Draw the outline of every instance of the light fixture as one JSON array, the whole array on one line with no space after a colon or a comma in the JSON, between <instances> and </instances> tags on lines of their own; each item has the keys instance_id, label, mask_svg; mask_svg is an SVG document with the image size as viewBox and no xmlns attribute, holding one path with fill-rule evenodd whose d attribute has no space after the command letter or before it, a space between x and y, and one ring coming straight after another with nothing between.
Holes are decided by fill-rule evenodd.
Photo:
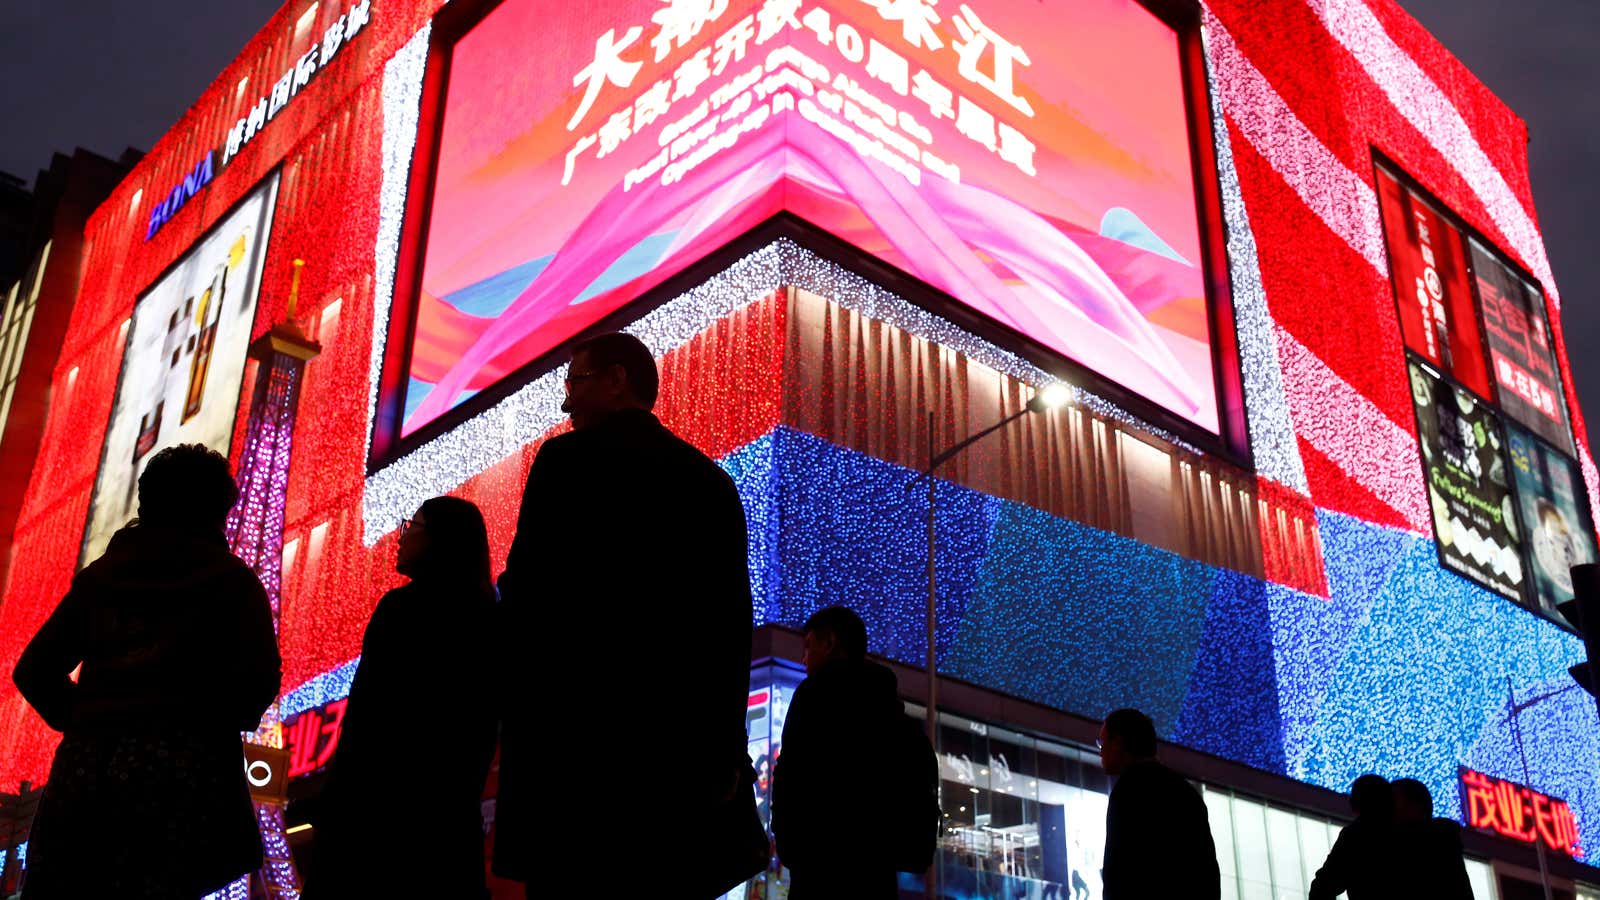
<instances>
[{"instance_id":1,"label":"light fixture","mask_svg":"<svg viewBox=\"0 0 1600 900\"><path fill-rule=\"evenodd\" d=\"M1029 410L1037 412L1059 408L1071 400L1072 396L1072 389L1064 382L1053 382L1039 389L1028 402Z\"/></svg>"}]
</instances>

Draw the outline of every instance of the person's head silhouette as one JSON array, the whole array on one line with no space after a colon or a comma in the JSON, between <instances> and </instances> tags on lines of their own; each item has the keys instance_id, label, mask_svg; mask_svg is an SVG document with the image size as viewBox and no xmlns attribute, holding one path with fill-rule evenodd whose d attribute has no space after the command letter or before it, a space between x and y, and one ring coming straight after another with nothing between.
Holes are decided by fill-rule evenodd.
<instances>
[{"instance_id":1,"label":"person's head silhouette","mask_svg":"<svg viewBox=\"0 0 1600 900\"><path fill-rule=\"evenodd\" d=\"M140 524L188 530L221 532L238 497L238 491L227 458L200 444L181 444L160 450L151 457L138 481L139 520Z\"/></svg>"},{"instance_id":2,"label":"person's head silhouette","mask_svg":"<svg viewBox=\"0 0 1600 900\"><path fill-rule=\"evenodd\" d=\"M1153 722L1148 716L1136 709L1124 708L1113 711L1106 716L1097 741L1103 768L1111 776L1121 775L1132 763L1155 758L1157 750L1157 737Z\"/></svg>"},{"instance_id":3,"label":"person's head silhouette","mask_svg":"<svg viewBox=\"0 0 1600 900\"><path fill-rule=\"evenodd\" d=\"M628 409L653 410L659 389L659 373L649 350L636 336L620 333L608 333L585 340L574 348L565 381L567 395L561 408L570 415L574 429L582 429L615 412Z\"/></svg>"},{"instance_id":4,"label":"person's head silhouette","mask_svg":"<svg viewBox=\"0 0 1600 900\"><path fill-rule=\"evenodd\" d=\"M865 658L867 647L866 625L856 613L845 607L835 606L822 609L810 616L803 627L805 645L803 661L809 674L814 674L826 667L842 661L858 662Z\"/></svg>"},{"instance_id":5,"label":"person's head silhouette","mask_svg":"<svg viewBox=\"0 0 1600 900\"><path fill-rule=\"evenodd\" d=\"M1425 822L1433 819L1433 802L1431 793L1425 784L1415 778L1396 779L1392 784L1394 817L1397 822Z\"/></svg>"},{"instance_id":6,"label":"person's head silhouette","mask_svg":"<svg viewBox=\"0 0 1600 900\"><path fill-rule=\"evenodd\" d=\"M396 561L396 570L416 581L435 581L469 585L487 596L493 593L490 571L489 549L485 523L479 509L472 502L449 496L441 496L425 501L411 520L402 527Z\"/></svg>"},{"instance_id":7,"label":"person's head silhouette","mask_svg":"<svg viewBox=\"0 0 1600 900\"><path fill-rule=\"evenodd\" d=\"M1392 819L1394 812L1394 795L1393 788L1387 780L1377 774L1366 774L1359 777L1353 782L1350 796L1352 808L1358 816L1384 820Z\"/></svg>"}]
</instances>

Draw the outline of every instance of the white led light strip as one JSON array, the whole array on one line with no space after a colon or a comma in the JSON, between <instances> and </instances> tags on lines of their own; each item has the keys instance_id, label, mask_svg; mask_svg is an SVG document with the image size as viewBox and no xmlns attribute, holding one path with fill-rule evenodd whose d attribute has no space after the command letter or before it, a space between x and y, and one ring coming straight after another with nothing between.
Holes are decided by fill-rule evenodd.
<instances>
[{"instance_id":1,"label":"white led light strip","mask_svg":"<svg viewBox=\"0 0 1600 900\"><path fill-rule=\"evenodd\" d=\"M1269 311L1261 278L1257 247L1235 168L1227 125L1215 78L1210 76L1211 118L1230 269L1230 280L1251 447L1258 474L1309 497L1309 487L1284 393L1283 380L1275 339L1276 330ZM1209 60L1213 49L1209 28L1201 30ZM1207 76L1226 61L1211 61Z\"/></svg>"},{"instance_id":2,"label":"white led light strip","mask_svg":"<svg viewBox=\"0 0 1600 900\"><path fill-rule=\"evenodd\" d=\"M1391 39L1373 13L1359 0L1307 0L1334 38L1349 50L1402 116L1412 123L1469 185L1518 255L1529 265L1558 309L1560 301L1539 231L1454 104L1414 60Z\"/></svg>"}]
</instances>

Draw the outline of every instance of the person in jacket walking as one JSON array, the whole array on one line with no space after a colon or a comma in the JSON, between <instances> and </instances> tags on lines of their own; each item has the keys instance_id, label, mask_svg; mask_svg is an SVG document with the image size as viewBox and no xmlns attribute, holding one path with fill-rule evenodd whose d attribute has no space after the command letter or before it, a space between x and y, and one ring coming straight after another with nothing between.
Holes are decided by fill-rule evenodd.
<instances>
[{"instance_id":1,"label":"person in jacket walking","mask_svg":"<svg viewBox=\"0 0 1600 900\"><path fill-rule=\"evenodd\" d=\"M1136 709L1119 709L1106 716L1098 740L1103 768L1116 779L1108 801L1106 839L1103 861L1104 900L1152 900L1176 895L1197 900L1217 900L1220 895L1220 873L1204 800L1190 782L1157 761L1157 736L1152 719Z\"/></svg>"},{"instance_id":2,"label":"person in jacket walking","mask_svg":"<svg viewBox=\"0 0 1600 900\"><path fill-rule=\"evenodd\" d=\"M262 865L263 850L244 774L241 732L253 731L278 692L281 666L268 599L256 575L230 551L223 530L238 493L226 458L198 444L163 448L152 457L138 481L139 518L114 534L104 554L75 575L69 591L23 651L12 674L19 691L53 729L63 732L30 836L28 877L24 894L30 900L100 896L131 898L199 897Z\"/></svg>"},{"instance_id":3,"label":"person in jacket walking","mask_svg":"<svg viewBox=\"0 0 1600 900\"><path fill-rule=\"evenodd\" d=\"M1343 892L1351 900L1385 900L1398 897L1394 876L1394 797L1392 788L1387 780L1375 773L1359 776L1352 784L1350 800L1356 819L1343 828L1309 887L1309 900L1331 900Z\"/></svg>"},{"instance_id":4,"label":"person in jacket walking","mask_svg":"<svg viewBox=\"0 0 1600 900\"><path fill-rule=\"evenodd\" d=\"M451 496L428 499L401 531L395 568L410 582L383 595L368 624L320 810L314 815L316 858L305 896L310 900L362 896L411 896L421 892L463 900L487 896L481 799L496 741L492 656L494 599L485 522L476 505ZM421 710L450 710L450 727L431 733L423 746L404 746ZM427 830L426 874L416 870L418 827Z\"/></svg>"},{"instance_id":5,"label":"person in jacket walking","mask_svg":"<svg viewBox=\"0 0 1600 900\"><path fill-rule=\"evenodd\" d=\"M655 361L640 340L610 333L578 344L565 377L573 432L546 440L531 463L512 546L500 579L505 687L494 859L496 873L528 883L528 896L544 896L547 880L615 871L624 860L631 870L651 872L670 896L714 896L750 874L722 876L746 867L727 841L706 839L735 811L756 831L752 768L746 752L745 714L750 675L752 610L745 514L731 478L696 448L673 434L651 413L659 387ZM602 636L603 644L584 648L582 664L555 650ZM650 817L634 817L628 810L652 810Z\"/></svg>"},{"instance_id":6,"label":"person in jacket walking","mask_svg":"<svg viewBox=\"0 0 1600 900\"><path fill-rule=\"evenodd\" d=\"M1392 782L1394 805L1394 838L1392 845L1396 897L1434 897L1440 900L1473 900L1474 895L1463 857L1460 825L1452 820L1434 816L1432 795L1426 785L1416 779L1404 778Z\"/></svg>"},{"instance_id":7,"label":"person in jacket walking","mask_svg":"<svg viewBox=\"0 0 1600 900\"><path fill-rule=\"evenodd\" d=\"M881 750L893 742L891 730L905 714L893 672L866 659L867 633L863 621L847 607L830 607L814 613L804 625L804 662L808 676L795 691L784 725L781 751L773 776L772 827L780 859L792 874L792 900L892 900L898 895L896 869L878 842L866 838L850 825L873 819L870 803L884 792L884 767L873 764Z\"/></svg>"}]
</instances>

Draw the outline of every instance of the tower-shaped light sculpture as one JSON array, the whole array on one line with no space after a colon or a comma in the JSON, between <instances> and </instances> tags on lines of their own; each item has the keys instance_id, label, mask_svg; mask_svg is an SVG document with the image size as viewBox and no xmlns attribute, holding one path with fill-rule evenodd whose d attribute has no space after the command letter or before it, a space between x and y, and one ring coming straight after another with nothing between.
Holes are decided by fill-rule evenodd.
<instances>
[{"instance_id":1,"label":"tower-shaped light sculpture","mask_svg":"<svg viewBox=\"0 0 1600 900\"><path fill-rule=\"evenodd\" d=\"M240 498L227 522L227 536L233 552L256 572L269 598L276 633L281 609L282 565L286 490L298 404L306 364L320 353L320 345L306 336L296 321L299 283L304 261L296 258L286 317L249 346L249 357L259 363L237 475ZM280 792L286 780L287 757L282 751L282 728L276 701L255 733L246 737L249 777L267 859L258 875L260 892L271 900L293 900L299 896L299 881L284 832L282 797L273 797L273 786ZM210 896L227 900L251 897L249 876Z\"/></svg>"}]
</instances>

